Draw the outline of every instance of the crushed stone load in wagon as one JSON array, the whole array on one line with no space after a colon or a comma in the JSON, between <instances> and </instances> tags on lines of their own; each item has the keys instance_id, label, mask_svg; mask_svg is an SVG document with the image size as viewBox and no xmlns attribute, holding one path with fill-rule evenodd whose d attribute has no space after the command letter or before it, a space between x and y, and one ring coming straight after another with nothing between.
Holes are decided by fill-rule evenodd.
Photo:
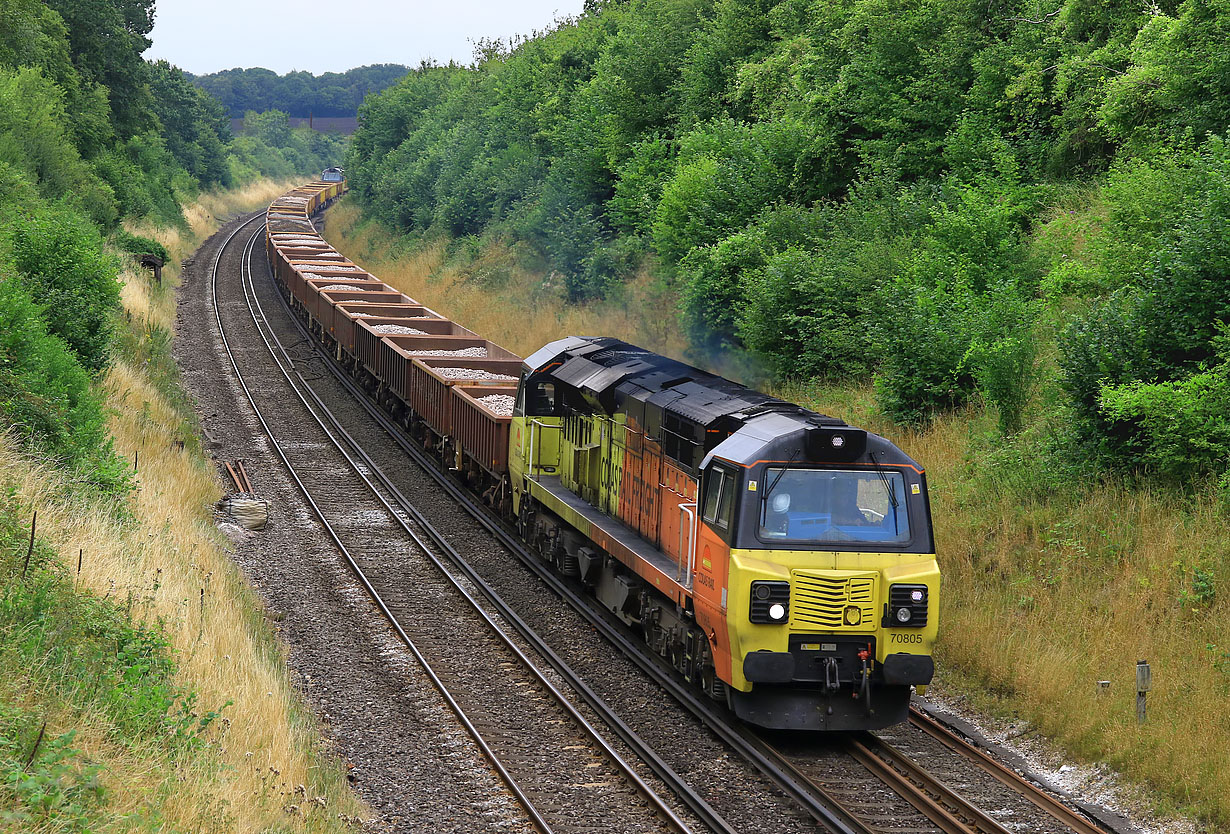
<instances>
[{"instance_id":1,"label":"crushed stone load in wagon","mask_svg":"<svg viewBox=\"0 0 1230 834\"><path fill-rule=\"evenodd\" d=\"M428 335L423 331L401 325L391 324L377 324L370 326L373 331L383 335Z\"/></svg>"},{"instance_id":2,"label":"crushed stone load in wagon","mask_svg":"<svg viewBox=\"0 0 1230 834\"><path fill-rule=\"evenodd\" d=\"M500 416L511 416L513 412L514 397L510 395L500 394L493 394L476 398L478 402L491 411Z\"/></svg>"},{"instance_id":3,"label":"crushed stone load in wagon","mask_svg":"<svg viewBox=\"0 0 1230 834\"><path fill-rule=\"evenodd\" d=\"M367 318L374 317L373 314L353 311L348 311L352 317L361 318Z\"/></svg>"},{"instance_id":4,"label":"crushed stone load in wagon","mask_svg":"<svg viewBox=\"0 0 1230 834\"><path fill-rule=\"evenodd\" d=\"M303 271L301 274L305 280L332 280L336 282L347 280L368 280L367 278L356 276L352 278L348 276L342 276L324 275L310 271ZM327 268L332 269L332 267Z\"/></svg>"},{"instance_id":5,"label":"crushed stone load in wagon","mask_svg":"<svg viewBox=\"0 0 1230 834\"><path fill-rule=\"evenodd\" d=\"M275 241L280 245L291 246L328 246L321 238L292 238L280 238Z\"/></svg>"},{"instance_id":6,"label":"crushed stone load in wagon","mask_svg":"<svg viewBox=\"0 0 1230 834\"><path fill-rule=\"evenodd\" d=\"M447 379L478 381L516 381L517 377L509 375L496 373L479 369L447 367L433 367L434 372Z\"/></svg>"},{"instance_id":7,"label":"crushed stone load in wagon","mask_svg":"<svg viewBox=\"0 0 1230 834\"><path fill-rule=\"evenodd\" d=\"M483 358L487 357L487 349L484 347L473 347L464 349L448 350L430 350L408 351L409 356L429 356L452 357L475 358Z\"/></svg>"},{"instance_id":8,"label":"crushed stone load in wagon","mask_svg":"<svg viewBox=\"0 0 1230 834\"><path fill-rule=\"evenodd\" d=\"M336 291L340 290L345 291L362 291L368 289L365 287L360 285L350 284L330 284L332 285L323 286L319 288L322 291Z\"/></svg>"},{"instance_id":9,"label":"crushed stone load in wagon","mask_svg":"<svg viewBox=\"0 0 1230 834\"><path fill-rule=\"evenodd\" d=\"M363 271L360 267L348 264L338 264L340 265L330 266L329 269L336 272L359 272Z\"/></svg>"},{"instance_id":10,"label":"crushed stone load in wagon","mask_svg":"<svg viewBox=\"0 0 1230 834\"><path fill-rule=\"evenodd\" d=\"M306 205L308 201L308 197L291 196L287 195L281 197L272 204L275 206L286 204L295 205Z\"/></svg>"}]
</instances>

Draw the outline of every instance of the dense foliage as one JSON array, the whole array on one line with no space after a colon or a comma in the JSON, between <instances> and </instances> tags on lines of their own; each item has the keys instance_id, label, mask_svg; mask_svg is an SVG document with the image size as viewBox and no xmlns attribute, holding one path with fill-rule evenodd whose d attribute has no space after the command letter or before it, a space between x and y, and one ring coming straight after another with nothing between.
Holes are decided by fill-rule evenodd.
<instances>
[{"instance_id":1,"label":"dense foliage","mask_svg":"<svg viewBox=\"0 0 1230 834\"><path fill-rule=\"evenodd\" d=\"M1058 378L1069 399L1048 409L1050 419L1072 424L1068 449L1122 465L1172 473L1226 469L1230 448L1217 409L1227 390L1217 327L1228 314L1226 155L1221 139L1230 118L1229 9L1207 0L1176 0L1144 5L1105 0L1013 0L988 6L903 0L613 0L588 4L585 13L510 48L490 44L474 66L423 66L365 105L347 162L354 191L377 218L407 232L522 239L563 275L574 301L603 295L620 279L649 264L676 286L697 353L749 352L779 377L875 378L881 408L901 422L919 422L978 397L995 406L1007 434L1022 429L1038 378ZM1176 433L1200 435L1199 452L1171 450Z\"/></svg>"},{"instance_id":2,"label":"dense foliage","mask_svg":"<svg viewBox=\"0 0 1230 834\"><path fill-rule=\"evenodd\" d=\"M76 471L80 480L111 493L124 493L130 478L113 453L96 384L115 352L120 296L118 259L106 253L105 235L120 251L167 256L161 246L118 229L119 220L147 218L162 224L183 224L181 202L202 187L224 186L259 174L281 176L317 171L342 159L341 140L307 131L291 131L284 113L249 114L256 129L233 144L224 107L168 62L143 60L154 15L152 0L95 0L41 3L35 0L10 0L0 5L0 411L5 427L28 447Z\"/></svg>"},{"instance_id":3,"label":"dense foliage","mask_svg":"<svg viewBox=\"0 0 1230 834\"><path fill-rule=\"evenodd\" d=\"M403 77L411 68L398 64L375 64L351 69L341 73L327 72L317 76L305 71L294 71L281 76L265 68L230 69L191 78L192 82L222 103L232 118L240 118L250 111L280 110L297 117L336 117L355 116L366 95L383 91Z\"/></svg>"}]
</instances>

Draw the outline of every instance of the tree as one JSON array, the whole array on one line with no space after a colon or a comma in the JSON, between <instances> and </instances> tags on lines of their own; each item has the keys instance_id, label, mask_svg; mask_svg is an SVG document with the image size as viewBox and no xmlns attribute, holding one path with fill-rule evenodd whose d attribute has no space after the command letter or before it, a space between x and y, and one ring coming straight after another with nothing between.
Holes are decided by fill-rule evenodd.
<instances>
[{"instance_id":1,"label":"tree","mask_svg":"<svg viewBox=\"0 0 1230 834\"><path fill-rule=\"evenodd\" d=\"M98 84L108 89L113 124L120 138L129 138L154 127L152 116L153 101L148 86L149 74L147 65L140 55L152 44L148 37L153 27L154 0L48 0L48 5L57 11L66 23L73 61L84 82Z\"/></svg>"}]
</instances>

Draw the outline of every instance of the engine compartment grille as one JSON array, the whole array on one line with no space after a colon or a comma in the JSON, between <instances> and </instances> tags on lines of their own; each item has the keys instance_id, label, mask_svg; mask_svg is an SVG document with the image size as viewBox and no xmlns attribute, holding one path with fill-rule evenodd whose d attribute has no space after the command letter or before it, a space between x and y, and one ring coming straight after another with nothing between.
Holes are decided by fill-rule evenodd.
<instances>
[{"instance_id":1,"label":"engine compartment grille","mask_svg":"<svg viewBox=\"0 0 1230 834\"><path fill-rule=\"evenodd\" d=\"M792 572L792 583L794 594L790 625L802 627L817 627L836 630L865 630L875 627L876 605L876 584L879 578L877 573L826 572L798 570Z\"/></svg>"}]
</instances>

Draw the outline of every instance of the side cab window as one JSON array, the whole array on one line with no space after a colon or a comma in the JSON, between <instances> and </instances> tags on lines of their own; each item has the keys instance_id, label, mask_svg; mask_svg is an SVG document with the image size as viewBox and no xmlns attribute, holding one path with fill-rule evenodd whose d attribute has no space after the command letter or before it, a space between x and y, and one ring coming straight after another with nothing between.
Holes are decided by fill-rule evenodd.
<instances>
[{"instance_id":1,"label":"side cab window","mask_svg":"<svg viewBox=\"0 0 1230 834\"><path fill-rule=\"evenodd\" d=\"M560 415L559 400L559 393L555 382L540 376L531 376L522 380L519 386L513 413L517 415L540 416L556 416Z\"/></svg>"},{"instance_id":2,"label":"side cab window","mask_svg":"<svg viewBox=\"0 0 1230 834\"><path fill-rule=\"evenodd\" d=\"M712 465L704 474L704 500L702 518L708 526L729 544L733 539L735 522L735 509L739 479L734 469L720 465Z\"/></svg>"}]
</instances>

